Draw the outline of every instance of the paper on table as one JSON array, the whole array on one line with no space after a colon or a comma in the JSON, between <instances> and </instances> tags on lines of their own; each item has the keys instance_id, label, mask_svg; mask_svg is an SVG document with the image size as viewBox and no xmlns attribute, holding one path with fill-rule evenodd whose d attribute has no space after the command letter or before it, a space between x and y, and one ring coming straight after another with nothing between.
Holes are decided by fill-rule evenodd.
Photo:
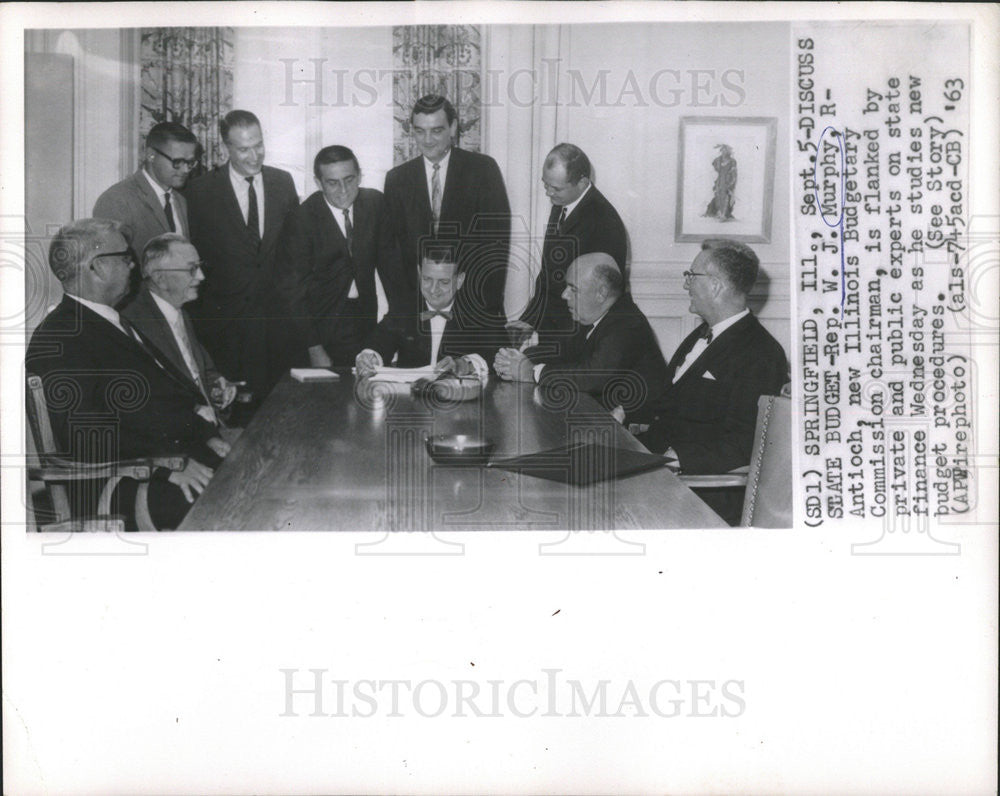
<instances>
[{"instance_id":1,"label":"paper on table","mask_svg":"<svg viewBox=\"0 0 1000 796\"><path fill-rule=\"evenodd\" d=\"M291 368L290 373L291 377L299 382L334 381L339 380L339 375L327 369L321 368Z\"/></svg>"},{"instance_id":2,"label":"paper on table","mask_svg":"<svg viewBox=\"0 0 1000 796\"><path fill-rule=\"evenodd\" d=\"M410 384L422 378L435 376L435 371L432 366L428 366L417 368L400 368L385 366L378 368L371 377L372 381L392 382Z\"/></svg>"}]
</instances>

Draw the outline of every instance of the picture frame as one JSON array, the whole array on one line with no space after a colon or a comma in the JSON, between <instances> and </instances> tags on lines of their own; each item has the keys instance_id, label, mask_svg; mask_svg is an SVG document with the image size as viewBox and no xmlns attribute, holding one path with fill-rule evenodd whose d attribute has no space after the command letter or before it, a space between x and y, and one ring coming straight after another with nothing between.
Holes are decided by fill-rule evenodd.
<instances>
[{"instance_id":1,"label":"picture frame","mask_svg":"<svg viewBox=\"0 0 1000 796\"><path fill-rule=\"evenodd\" d=\"M773 117L688 117L679 119L677 194L675 239L679 242L697 242L709 237L722 237L747 242L771 242L777 119Z\"/></svg>"}]
</instances>

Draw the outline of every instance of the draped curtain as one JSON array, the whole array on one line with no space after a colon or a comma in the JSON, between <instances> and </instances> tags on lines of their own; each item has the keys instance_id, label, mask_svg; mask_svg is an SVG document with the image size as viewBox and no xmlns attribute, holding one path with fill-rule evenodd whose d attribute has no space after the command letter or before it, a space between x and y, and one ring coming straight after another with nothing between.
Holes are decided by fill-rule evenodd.
<instances>
[{"instance_id":1,"label":"draped curtain","mask_svg":"<svg viewBox=\"0 0 1000 796\"><path fill-rule=\"evenodd\" d=\"M393 132L394 166L416 156L418 152L410 135L410 114L415 101L426 94L439 94L449 99L459 115L458 143L464 150L479 151L481 144L482 86L481 69L482 61L481 28L470 25L401 27L393 27L393 80L394 128Z\"/></svg>"},{"instance_id":2,"label":"draped curtain","mask_svg":"<svg viewBox=\"0 0 1000 796\"><path fill-rule=\"evenodd\" d=\"M218 128L220 117L231 108L233 97L233 28L223 27L186 28L141 28L141 83L140 134L144 137L155 124L165 121L175 121L190 129L200 142L202 156L198 167L192 176L221 164L226 159Z\"/></svg>"}]
</instances>

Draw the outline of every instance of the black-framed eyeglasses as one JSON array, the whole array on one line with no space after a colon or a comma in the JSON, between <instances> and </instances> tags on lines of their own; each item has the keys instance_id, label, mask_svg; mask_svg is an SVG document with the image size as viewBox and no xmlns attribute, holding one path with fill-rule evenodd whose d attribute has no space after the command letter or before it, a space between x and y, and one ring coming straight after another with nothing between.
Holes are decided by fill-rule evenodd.
<instances>
[{"instance_id":1,"label":"black-framed eyeglasses","mask_svg":"<svg viewBox=\"0 0 1000 796\"><path fill-rule=\"evenodd\" d=\"M98 253L91 258L91 266L96 259L107 257L117 257L126 261L129 266L130 267L136 264L136 262L131 250L122 250L122 251Z\"/></svg>"},{"instance_id":2,"label":"black-framed eyeglasses","mask_svg":"<svg viewBox=\"0 0 1000 796\"><path fill-rule=\"evenodd\" d=\"M711 276L710 274L703 272L696 272L685 270L683 273L684 280L687 281L695 277L702 276Z\"/></svg>"},{"instance_id":3,"label":"black-framed eyeglasses","mask_svg":"<svg viewBox=\"0 0 1000 796\"><path fill-rule=\"evenodd\" d=\"M171 165L174 169L180 169L185 166L190 170L194 168L198 162L198 158L187 159L183 158L173 158L161 150L154 146L150 145L150 148L169 161Z\"/></svg>"},{"instance_id":4,"label":"black-framed eyeglasses","mask_svg":"<svg viewBox=\"0 0 1000 796\"><path fill-rule=\"evenodd\" d=\"M185 272L189 274L189 276L193 278L204 265L203 261L199 261L187 267L179 268L162 268L154 269L154 272L158 272L162 271L167 272Z\"/></svg>"}]
</instances>

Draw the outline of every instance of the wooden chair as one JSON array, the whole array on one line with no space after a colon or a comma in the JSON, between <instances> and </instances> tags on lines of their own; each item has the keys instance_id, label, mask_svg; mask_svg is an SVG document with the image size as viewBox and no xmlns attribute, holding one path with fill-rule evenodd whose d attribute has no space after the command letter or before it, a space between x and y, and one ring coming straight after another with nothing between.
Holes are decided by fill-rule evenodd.
<instances>
[{"instance_id":1,"label":"wooden chair","mask_svg":"<svg viewBox=\"0 0 1000 796\"><path fill-rule=\"evenodd\" d=\"M43 483L51 508L51 516L44 523L41 516L48 512L35 511L38 531L124 531L125 523L123 516L110 514L110 505L113 492L122 478L131 478L139 482L134 509L138 529L142 531L157 530L150 515L147 502L149 482L155 469L161 467L174 471L183 470L187 463L184 456L166 456L97 463L79 463L61 456L53 433L41 378L36 375L27 374L27 412L36 454L28 457L28 479ZM92 481L106 479L100 494L96 516L73 517L67 487L70 482Z\"/></svg>"},{"instance_id":2,"label":"wooden chair","mask_svg":"<svg viewBox=\"0 0 1000 796\"><path fill-rule=\"evenodd\" d=\"M758 414L750 465L719 475L680 475L681 479L693 489L745 488L741 526L784 528L792 527L792 501L791 399L783 396L761 396L758 401Z\"/></svg>"}]
</instances>

